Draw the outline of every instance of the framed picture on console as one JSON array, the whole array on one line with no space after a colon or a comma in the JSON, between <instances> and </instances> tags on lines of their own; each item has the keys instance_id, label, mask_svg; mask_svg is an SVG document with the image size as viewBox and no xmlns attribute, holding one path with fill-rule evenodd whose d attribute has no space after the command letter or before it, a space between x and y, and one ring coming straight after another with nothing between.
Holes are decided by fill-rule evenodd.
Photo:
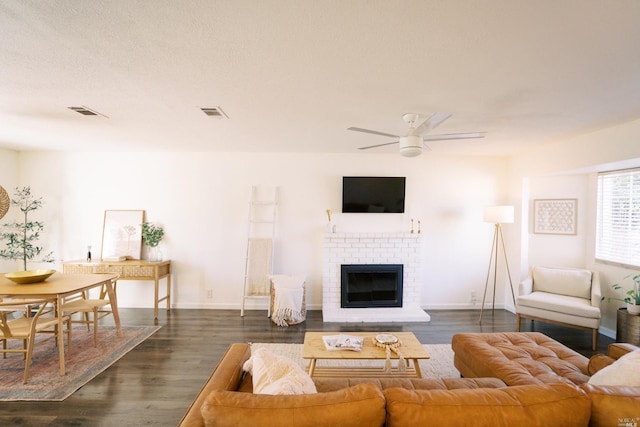
<instances>
[{"instance_id":1,"label":"framed picture on console","mask_svg":"<svg viewBox=\"0 0 640 427\"><path fill-rule=\"evenodd\" d=\"M142 237L141 230L144 220L145 210L106 210L104 216L101 255L102 259L108 258L111 259L121 257L126 259L137 260L141 259Z\"/></svg>"},{"instance_id":2,"label":"framed picture on console","mask_svg":"<svg viewBox=\"0 0 640 427\"><path fill-rule=\"evenodd\" d=\"M577 235L577 199L536 199L534 202L534 233L539 234Z\"/></svg>"}]
</instances>

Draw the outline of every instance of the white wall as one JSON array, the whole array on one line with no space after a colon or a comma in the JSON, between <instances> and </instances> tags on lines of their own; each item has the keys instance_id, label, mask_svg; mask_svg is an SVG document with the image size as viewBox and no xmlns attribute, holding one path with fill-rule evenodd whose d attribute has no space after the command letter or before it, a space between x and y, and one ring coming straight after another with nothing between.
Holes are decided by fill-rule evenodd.
<instances>
[{"instance_id":1,"label":"white wall","mask_svg":"<svg viewBox=\"0 0 640 427\"><path fill-rule=\"evenodd\" d=\"M585 268L587 234L589 227L594 225L587 223L587 186L588 182L586 174L568 175L532 177L530 181L529 219L527 226L529 235L528 248L528 261L530 265L557 266L562 266L580 268ZM533 232L534 220L533 203L534 199L577 199L577 235L536 234Z\"/></svg>"},{"instance_id":2,"label":"white wall","mask_svg":"<svg viewBox=\"0 0 640 427\"><path fill-rule=\"evenodd\" d=\"M513 254L520 257L521 275L525 275L529 266L544 264L553 265L582 266L600 272L602 289L604 296L613 296L611 285L621 280L633 271L595 262L595 224L597 191L596 180L598 171L614 170L640 166L640 119L569 140L552 143L511 158L512 179L521 184L511 197L522 200L522 208L530 218L525 218L526 231L519 235L521 252ZM578 232L576 236L562 236L532 234L532 201L538 198L578 198ZM615 338L617 303L602 302L601 332Z\"/></svg>"},{"instance_id":3,"label":"white wall","mask_svg":"<svg viewBox=\"0 0 640 427\"><path fill-rule=\"evenodd\" d=\"M14 151L8 150L0 149L0 187L1 185L12 199L14 196L16 187L18 186L18 153ZM16 263L9 261L0 258L0 271L14 271ZM15 209L10 208L6 215L0 221L1 225L9 222L15 218ZM2 249L5 248L3 244Z\"/></svg>"},{"instance_id":4,"label":"white wall","mask_svg":"<svg viewBox=\"0 0 640 427\"><path fill-rule=\"evenodd\" d=\"M409 230L411 217L421 221L423 237L422 306L468 308L470 291L482 294L493 227L482 222L483 206L505 202L506 161L502 159L440 156L430 153L419 158L407 159L395 154L256 154L234 153L72 153L26 152L20 154L20 185L31 185L35 194L46 198L42 216L47 225L45 239L59 260L83 259L88 244L93 246L94 257L99 257L104 209L145 209L148 220L162 224L166 234L161 246L165 257L172 259L174 291L173 304L177 307L241 308L249 194L251 185L279 185L281 193L275 273L308 274L308 306L321 308L322 241L326 220L326 208L339 213L341 198L341 179L343 175L382 175L407 177L406 214L335 214L335 221L340 231L386 231ZM152 307L150 283L122 282L118 289L121 307ZM208 290L213 290L213 298L207 299ZM500 292L497 302L503 304Z\"/></svg>"},{"instance_id":5,"label":"white wall","mask_svg":"<svg viewBox=\"0 0 640 427\"><path fill-rule=\"evenodd\" d=\"M0 149L0 182L7 190L29 184L36 195L44 196L45 243L56 253L57 261L84 258L87 244L92 244L96 258L99 254L104 209L145 209L149 220L163 224L167 234L161 245L165 256L174 262L174 306L181 307L240 308L242 292L248 202L251 185L280 185L282 193L276 266L278 273L304 273L308 275L310 308L321 308L321 245L327 209L339 212L342 175L407 175L407 214L398 215L335 215L339 230L408 230L410 218L422 221L423 242L422 305L426 308L470 308L470 293L474 291L480 301L485 281L493 227L482 222L482 209L489 204L516 204L516 223L504 227L513 279L516 286L530 265L543 264L585 266L601 271L604 295L611 295L610 285L628 275L628 270L596 264L593 258L595 203L595 173L601 170L640 166L640 120L565 141L559 141L507 159L440 156L432 152L411 160L392 154L351 154L139 153L86 153L14 152ZM574 236L535 235L531 230L531 201L537 198L578 198L578 234ZM151 307L149 283L125 282L119 290L122 306ZM498 306L510 306L508 284L502 273L497 294ZM610 332L615 329L615 306L604 304L603 328ZM214 297L208 300L207 291L212 289Z\"/></svg>"}]
</instances>

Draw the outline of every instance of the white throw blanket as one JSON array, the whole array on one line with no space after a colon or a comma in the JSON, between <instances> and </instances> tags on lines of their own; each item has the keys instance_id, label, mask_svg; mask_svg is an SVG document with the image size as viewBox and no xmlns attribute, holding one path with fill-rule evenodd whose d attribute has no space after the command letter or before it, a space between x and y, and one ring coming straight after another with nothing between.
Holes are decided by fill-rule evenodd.
<instances>
[{"instance_id":1,"label":"white throw blanket","mask_svg":"<svg viewBox=\"0 0 640 427\"><path fill-rule=\"evenodd\" d=\"M273 311L271 315L272 321L278 325L284 327L288 326L287 320L293 323L298 323L304 320L303 308L304 286L305 277L291 276L278 275L270 277L274 287L274 298Z\"/></svg>"},{"instance_id":2,"label":"white throw blanket","mask_svg":"<svg viewBox=\"0 0 640 427\"><path fill-rule=\"evenodd\" d=\"M269 275L272 271L272 249L273 243L272 239L260 238L251 238L248 242L248 266L247 276L248 280L247 293L248 296L269 296Z\"/></svg>"}]
</instances>

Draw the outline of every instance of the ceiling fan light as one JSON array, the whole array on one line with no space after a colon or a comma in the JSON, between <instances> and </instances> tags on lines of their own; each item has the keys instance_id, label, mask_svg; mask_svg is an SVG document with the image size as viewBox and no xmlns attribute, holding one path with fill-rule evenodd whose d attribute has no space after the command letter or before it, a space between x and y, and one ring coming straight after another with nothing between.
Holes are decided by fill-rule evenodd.
<instances>
[{"instance_id":1,"label":"ceiling fan light","mask_svg":"<svg viewBox=\"0 0 640 427\"><path fill-rule=\"evenodd\" d=\"M404 148L400 148L400 154L405 157L414 157L418 156L422 153L422 149L417 147L408 147Z\"/></svg>"},{"instance_id":2,"label":"ceiling fan light","mask_svg":"<svg viewBox=\"0 0 640 427\"><path fill-rule=\"evenodd\" d=\"M401 137L399 143L399 150L401 155L405 157L414 157L419 156L422 152L422 137L415 135L410 135L405 137Z\"/></svg>"}]
</instances>

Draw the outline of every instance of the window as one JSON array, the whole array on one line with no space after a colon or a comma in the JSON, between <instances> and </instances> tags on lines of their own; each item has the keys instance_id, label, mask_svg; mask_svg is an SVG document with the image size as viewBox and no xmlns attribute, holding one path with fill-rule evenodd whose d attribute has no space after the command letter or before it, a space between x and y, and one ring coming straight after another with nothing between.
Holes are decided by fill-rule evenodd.
<instances>
[{"instance_id":1,"label":"window","mask_svg":"<svg viewBox=\"0 0 640 427\"><path fill-rule=\"evenodd\" d=\"M603 173L598 174L597 226L596 239L596 260L600 262L609 263L625 267L636 268L640 267L640 169L627 170Z\"/></svg>"}]
</instances>

